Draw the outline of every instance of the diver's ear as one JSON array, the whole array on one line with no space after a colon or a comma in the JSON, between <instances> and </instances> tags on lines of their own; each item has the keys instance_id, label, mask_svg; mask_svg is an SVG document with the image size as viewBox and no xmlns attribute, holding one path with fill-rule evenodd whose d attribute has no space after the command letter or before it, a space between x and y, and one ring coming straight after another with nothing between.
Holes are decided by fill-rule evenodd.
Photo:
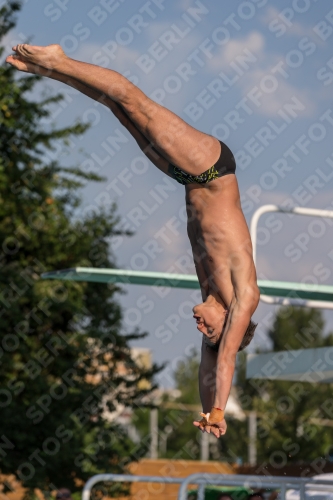
<instances>
[{"instance_id":1,"label":"diver's ear","mask_svg":"<svg viewBox=\"0 0 333 500\"><path fill-rule=\"evenodd\" d=\"M224 322L222 328L222 335L224 332L228 321L229 311L227 310L224 317Z\"/></svg>"}]
</instances>

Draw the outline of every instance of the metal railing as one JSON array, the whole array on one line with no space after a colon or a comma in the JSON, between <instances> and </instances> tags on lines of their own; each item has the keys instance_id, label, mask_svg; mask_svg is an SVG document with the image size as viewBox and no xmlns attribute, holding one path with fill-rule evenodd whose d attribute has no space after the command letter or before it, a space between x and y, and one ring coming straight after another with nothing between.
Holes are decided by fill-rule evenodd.
<instances>
[{"instance_id":1,"label":"metal railing","mask_svg":"<svg viewBox=\"0 0 333 500\"><path fill-rule=\"evenodd\" d=\"M153 483L176 484L181 484L185 478L176 478L156 476L147 476L125 475L106 473L108 474L100 474L93 476L88 480L83 489L82 494L82 500L90 500L91 491L94 485L100 482L138 482Z\"/></svg>"},{"instance_id":2,"label":"metal railing","mask_svg":"<svg viewBox=\"0 0 333 500\"><path fill-rule=\"evenodd\" d=\"M189 484L199 484L198 496L197 500L204 500L204 495L205 487L209 485L240 486L256 489L280 489L279 500L285 500L287 489L300 490L300 500L305 500L305 494L307 490L321 490L333 492L333 481L317 480L307 478L289 477L270 476L238 475L207 474L197 473L184 478L179 489L178 500L187 500L187 492Z\"/></svg>"},{"instance_id":3,"label":"metal railing","mask_svg":"<svg viewBox=\"0 0 333 500\"><path fill-rule=\"evenodd\" d=\"M221 474L196 473L184 478L178 478L154 476L103 474L96 475L89 479L85 485L82 492L82 500L90 500L91 491L93 486L100 482L135 482L173 484L180 484L178 495L178 500L187 500L188 488L190 484L196 484L199 486L197 500L204 500L205 493L205 489L208 485L233 486L241 486L256 489L268 488L280 489L280 500L285 500L286 493L287 489L300 490L300 500L305 500L305 495L307 490L317 490L333 492L333 481L329 481L314 479L293 477L263 476L257 476Z\"/></svg>"},{"instance_id":4,"label":"metal railing","mask_svg":"<svg viewBox=\"0 0 333 500\"><path fill-rule=\"evenodd\" d=\"M333 218L333 211L327 210L309 208L299 207L288 208L275 205L264 205L257 209L253 214L250 225L250 232L253 245L253 259L256 266L257 248L257 228L260 217L264 214L272 212L278 212L282 213L316 217L325 218ZM259 299L268 304L287 305L293 305L327 309L333 309L333 303L316 300L307 300L296 298L291 298L273 297L262 294Z\"/></svg>"}]
</instances>

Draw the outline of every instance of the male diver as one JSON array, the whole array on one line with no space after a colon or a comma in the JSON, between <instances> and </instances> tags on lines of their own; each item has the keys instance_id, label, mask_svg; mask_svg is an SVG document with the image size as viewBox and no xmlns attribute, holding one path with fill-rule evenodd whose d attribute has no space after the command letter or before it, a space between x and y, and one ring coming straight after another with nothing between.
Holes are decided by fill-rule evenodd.
<instances>
[{"instance_id":1,"label":"male diver","mask_svg":"<svg viewBox=\"0 0 333 500\"><path fill-rule=\"evenodd\" d=\"M188 216L188 234L192 248L194 261L202 293L203 302L193 308L197 329L203 334L199 375L199 390L203 408L202 419L194 424L201 430L219 437L226 432L224 412L231 388L237 353L251 341L256 326L251 319L259 300L259 294L249 232L241 207L238 185L235 173L236 167L234 156L228 147L219 140L192 127L171 111L154 102L132 83L116 71L77 61L67 57L59 45L43 47L21 44L13 47L14 54L7 57L6 61L19 70L44 76L60 81L75 88L89 97L106 105L134 138L141 149L157 168L185 186L186 205Z\"/></svg>"}]
</instances>

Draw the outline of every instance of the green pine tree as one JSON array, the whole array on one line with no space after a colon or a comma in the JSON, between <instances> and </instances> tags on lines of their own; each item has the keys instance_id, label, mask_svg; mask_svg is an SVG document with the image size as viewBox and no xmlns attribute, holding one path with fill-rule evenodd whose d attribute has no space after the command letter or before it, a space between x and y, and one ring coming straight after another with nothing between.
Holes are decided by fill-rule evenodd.
<instances>
[{"instance_id":1,"label":"green pine tree","mask_svg":"<svg viewBox=\"0 0 333 500\"><path fill-rule=\"evenodd\" d=\"M138 384L143 379L151 381L157 367L148 370L139 366L131 357L129 341L144 336L138 332L123 333L122 328L122 312L116 300L117 287L91 283L46 281L39 278L43 271L82 266L114 268L114 259L109 249L108 240L121 233L115 207L80 217L75 216L81 203L79 191L84 182L101 180L97 176L81 172L77 167L63 168L57 160L47 161L45 152L51 151L60 141L63 146L85 132L88 126L78 123L70 127L45 129L40 120L50 115L50 105L61 101L61 94L38 101L31 100L31 91L39 80L39 76L19 76L10 65L1 65L0 70L0 287L0 326L1 330L0 359L0 467L2 473L15 473L30 493L36 487L46 490L64 486L74 489L91 475L102 472L122 472L128 462L145 453L146 449L138 449L132 454L132 444L122 428L113 423L107 423L103 416L104 410L114 411L118 405L133 406L141 404L141 399L149 391ZM15 14L20 8L20 3L11 1L0 9L0 39L15 25ZM5 52L2 46L0 56Z\"/></svg>"}]
</instances>

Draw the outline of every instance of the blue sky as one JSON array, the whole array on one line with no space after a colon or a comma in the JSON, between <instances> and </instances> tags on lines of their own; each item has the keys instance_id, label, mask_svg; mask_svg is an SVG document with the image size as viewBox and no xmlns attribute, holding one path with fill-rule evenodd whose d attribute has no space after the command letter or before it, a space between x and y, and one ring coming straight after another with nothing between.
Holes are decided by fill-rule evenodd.
<instances>
[{"instance_id":1,"label":"blue sky","mask_svg":"<svg viewBox=\"0 0 333 500\"><path fill-rule=\"evenodd\" d=\"M18 25L5 39L9 52L12 44L30 39L30 43L40 45L59 43L72 58L102 65L126 75L145 92L179 115L192 125L225 141L236 155L243 208L248 223L256 209L263 204L280 204L333 209L333 50L333 11L326 2L318 0L265 0L212 2L187 0L153 0L149 1L117 0L59 0L47 1L27 0L18 18ZM135 143L107 109L57 82L43 81L36 90L34 98L42 92L66 91L66 100L52 109L52 121L59 127L80 119L95 123L82 139L75 140L68 152L58 150L57 155L63 164L80 163L84 169L95 171L104 176L105 182L87 185L83 191L83 211L116 201L124 226L136 231L133 237L111 242L119 267L126 268L193 273L184 214L184 187L166 178L145 159ZM328 221L274 214L273 219L261 219L258 252L258 276L271 279L333 284L332 225ZM155 362L169 362L169 368L162 373L160 384L166 386L172 384L169 374L176 361L193 345L200 347L200 334L196 330L189 310L198 298L192 291L172 290L162 296L148 287L130 286L119 300L126 310L124 327L129 331L136 325L150 334L140 345L151 348ZM255 315L259 329L250 351L259 345L267 347L266 332L275 310L261 303ZM327 327L333 329L333 313L325 312Z\"/></svg>"}]
</instances>

